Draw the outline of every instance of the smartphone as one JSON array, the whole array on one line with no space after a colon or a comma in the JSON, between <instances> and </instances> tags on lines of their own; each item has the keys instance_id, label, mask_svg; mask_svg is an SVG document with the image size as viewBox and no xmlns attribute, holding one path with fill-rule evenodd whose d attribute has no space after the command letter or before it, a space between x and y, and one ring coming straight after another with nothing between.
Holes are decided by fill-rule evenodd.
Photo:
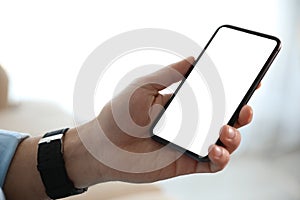
<instances>
[{"instance_id":1,"label":"smartphone","mask_svg":"<svg viewBox=\"0 0 300 200\"><path fill-rule=\"evenodd\" d=\"M223 124L227 124L233 126L237 119L241 109L249 100L281 48L281 43L279 39L273 36L230 25L223 25L216 30L196 60L180 82L173 85L174 89L174 93L159 114L152 125L151 130L152 138L156 141L166 145L169 145L199 161L208 161L208 150L210 145L214 144L223 145L219 139L219 131Z\"/></svg>"}]
</instances>

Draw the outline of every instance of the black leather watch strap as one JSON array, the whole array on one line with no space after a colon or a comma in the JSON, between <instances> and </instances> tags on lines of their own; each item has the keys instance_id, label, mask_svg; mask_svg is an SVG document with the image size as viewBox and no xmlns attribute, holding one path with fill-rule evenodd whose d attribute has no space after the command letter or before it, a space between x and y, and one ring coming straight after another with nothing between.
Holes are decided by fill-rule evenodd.
<instances>
[{"instance_id":1,"label":"black leather watch strap","mask_svg":"<svg viewBox=\"0 0 300 200\"><path fill-rule=\"evenodd\" d=\"M68 129L62 129L56 131L50 132L45 134L39 143L38 150L38 155L37 157L38 163L37 167L40 173L42 181L43 182L48 196L53 199L61 198L73 195L80 194L86 191L88 188L75 188L73 182L69 178L66 171L65 164L63 157L63 149L62 136L66 133Z\"/></svg>"}]
</instances>

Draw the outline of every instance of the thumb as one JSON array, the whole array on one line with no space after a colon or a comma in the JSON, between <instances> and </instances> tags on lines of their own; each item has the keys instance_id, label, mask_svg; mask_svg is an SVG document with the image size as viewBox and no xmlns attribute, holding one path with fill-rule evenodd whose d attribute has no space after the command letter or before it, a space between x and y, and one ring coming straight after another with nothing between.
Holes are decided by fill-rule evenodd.
<instances>
[{"instance_id":1,"label":"thumb","mask_svg":"<svg viewBox=\"0 0 300 200\"><path fill-rule=\"evenodd\" d=\"M146 76L142 78L143 86L144 87L149 87L158 91L164 89L172 84L177 82L181 80L185 77L185 75L193 64L195 59L192 56L187 58L176 63L174 63L157 71Z\"/></svg>"}]
</instances>

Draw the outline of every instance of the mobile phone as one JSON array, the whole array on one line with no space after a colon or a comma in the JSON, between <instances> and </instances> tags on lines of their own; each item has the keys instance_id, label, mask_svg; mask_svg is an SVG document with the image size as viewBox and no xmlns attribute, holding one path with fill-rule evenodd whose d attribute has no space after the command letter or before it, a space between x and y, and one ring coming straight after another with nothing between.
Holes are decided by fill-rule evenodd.
<instances>
[{"instance_id":1,"label":"mobile phone","mask_svg":"<svg viewBox=\"0 0 300 200\"><path fill-rule=\"evenodd\" d=\"M224 123L233 126L237 119L241 109L249 100L281 48L281 41L276 37L230 25L223 25L216 30L202 51L189 70L182 79L175 87L173 94L153 123L151 129L152 138L162 144L169 145L199 161L203 161L208 160L208 153L209 146L216 143L222 145L219 139L219 130Z\"/></svg>"}]
</instances>

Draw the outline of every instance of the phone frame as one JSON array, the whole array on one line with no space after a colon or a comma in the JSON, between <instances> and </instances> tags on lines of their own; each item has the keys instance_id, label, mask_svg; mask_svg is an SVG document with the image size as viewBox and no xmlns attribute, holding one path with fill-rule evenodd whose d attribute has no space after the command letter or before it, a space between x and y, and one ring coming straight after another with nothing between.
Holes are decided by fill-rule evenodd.
<instances>
[{"instance_id":1,"label":"phone frame","mask_svg":"<svg viewBox=\"0 0 300 200\"><path fill-rule=\"evenodd\" d=\"M228 28L243 32L254 35L262 37L276 41L276 45L272 52L265 63L248 90L237 107L235 111L226 125L233 126L238 118L240 111L244 105L246 105L252 96L254 92L265 75L281 48L281 41L277 37L254 31L238 27L231 25L222 25L216 30L209 40L200 54L191 66L185 75L183 79L175 91L162 110L156 118L152 125L150 129L151 138L156 141L164 145L169 145L179 151L189 156L198 161L204 162L209 161L208 155L203 157L188 150L165 139L153 134L153 130L156 125L178 92L182 86L185 82L189 75L208 47L221 28ZM217 145L224 146L219 138L216 142Z\"/></svg>"}]
</instances>

